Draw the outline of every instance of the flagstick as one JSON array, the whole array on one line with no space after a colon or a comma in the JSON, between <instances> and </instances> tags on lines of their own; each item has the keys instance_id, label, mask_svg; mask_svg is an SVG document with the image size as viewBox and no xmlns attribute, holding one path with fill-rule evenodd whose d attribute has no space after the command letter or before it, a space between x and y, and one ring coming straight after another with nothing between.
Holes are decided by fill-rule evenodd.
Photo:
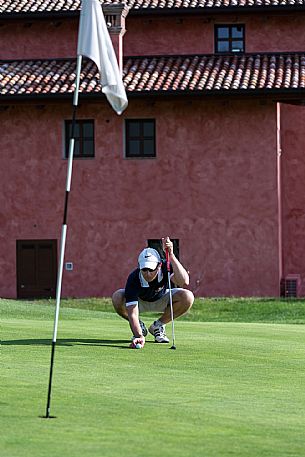
<instances>
[{"instance_id":1,"label":"flagstick","mask_svg":"<svg viewBox=\"0 0 305 457\"><path fill-rule=\"evenodd\" d=\"M76 114L78 104L78 100L82 55L77 55L76 82L73 101L73 106L72 129L69 146L69 153L66 184L65 203L61 237L60 254L57 279L56 296L56 305L53 334L51 356L50 370L46 414L45 418L50 418L55 416L50 416L50 408L52 384L53 370L55 352L59 315L61 295L62 281L64 260L67 228L68 200L71 187L72 171L75 137L74 139L75 132Z\"/></svg>"}]
</instances>

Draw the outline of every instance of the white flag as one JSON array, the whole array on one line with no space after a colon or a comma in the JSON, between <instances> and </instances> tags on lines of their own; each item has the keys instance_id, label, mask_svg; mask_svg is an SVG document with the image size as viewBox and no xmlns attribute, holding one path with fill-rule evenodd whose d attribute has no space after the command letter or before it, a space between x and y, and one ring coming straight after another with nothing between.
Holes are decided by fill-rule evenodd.
<instances>
[{"instance_id":1,"label":"white flag","mask_svg":"<svg viewBox=\"0 0 305 457\"><path fill-rule=\"evenodd\" d=\"M99 70L100 76L100 80L102 87L102 91L106 96L113 109L120 115L126 109L128 102L114 49L112 43L106 24L101 5L98 0L82 0L82 7L80 17L77 54L88 57L95 62Z\"/></svg>"}]
</instances>

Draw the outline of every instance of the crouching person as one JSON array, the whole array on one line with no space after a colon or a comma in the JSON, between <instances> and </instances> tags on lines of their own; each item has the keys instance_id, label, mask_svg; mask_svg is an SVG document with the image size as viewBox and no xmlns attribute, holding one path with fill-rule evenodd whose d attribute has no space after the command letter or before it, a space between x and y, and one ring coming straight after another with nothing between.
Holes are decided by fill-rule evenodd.
<instances>
[{"instance_id":1,"label":"crouching person","mask_svg":"<svg viewBox=\"0 0 305 457\"><path fill-rule=\"evenodd\" d=\"M170 298L170 293L168 287L168 275L166 261L160 258L159 252L152 248L145 248L140 254L138 258L138 266L128 277L125 289L120 289L115 292L112 297L113 306L118 314L123 318L128 320L133 336L133 341L132 346L139 344L143 347L145 343L145 338L149 331L154 337L156 343L167 343L170 341L166 335L165 325L171 321ZM169 238L162 238L163 251L168 250L171 268L171 281L179 287L172 288L172 293L173 315L175 319L184 314L190 309L194 300L193 292L183 288L189 285L189 277L188 273L173 253L173 244ZM139 316L146 312L152 312L161 313L159 318L151 324L148 330Z\"/></svg>"}]
</instances>

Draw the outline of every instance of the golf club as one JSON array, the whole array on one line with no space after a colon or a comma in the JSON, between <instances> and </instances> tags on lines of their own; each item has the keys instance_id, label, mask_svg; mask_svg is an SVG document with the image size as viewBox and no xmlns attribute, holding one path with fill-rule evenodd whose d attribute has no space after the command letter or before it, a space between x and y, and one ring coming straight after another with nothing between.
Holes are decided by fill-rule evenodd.
<instances>
[{"instance_id":1,"label":"golf club","mask_svg":"<svg viewBox=\"0 0 305 457\"><path fill-rule=\"evenodd\" d=\"M174 322L173 308L172 297L171 281L170 276L170 267L169 252L167 248L166 250L166 258L168 277L168 284L170 299L170 310L171 314L172 330L172 341L173 341L172 345L170 349L176 350L175 341Z\"/></svg>"}]
</instances>

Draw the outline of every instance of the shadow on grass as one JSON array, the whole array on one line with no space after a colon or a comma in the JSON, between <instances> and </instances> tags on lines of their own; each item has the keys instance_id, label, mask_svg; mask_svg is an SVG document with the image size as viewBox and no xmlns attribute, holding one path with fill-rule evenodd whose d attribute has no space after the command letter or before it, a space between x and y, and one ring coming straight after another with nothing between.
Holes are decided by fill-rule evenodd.
<instances>
[{"instance_id":1,"label":"shadow on grass","mask_svg":"<svg viewBox=\"0 0 305 457\"><path fill-rule=\"evenodd\" d=\"M112 347L122 349L129 349L130 340L116 340L104 339L105 340L96 339L68 338L70 339L58 339L56 343L57 346L71 346L80 345L99 346ZM19 345L23 346L32 345L40 345L51 346L52 342L50 339L24 339L22 340L4 340L0 343L3 345Z\"/></svg>"}]
</instances>

